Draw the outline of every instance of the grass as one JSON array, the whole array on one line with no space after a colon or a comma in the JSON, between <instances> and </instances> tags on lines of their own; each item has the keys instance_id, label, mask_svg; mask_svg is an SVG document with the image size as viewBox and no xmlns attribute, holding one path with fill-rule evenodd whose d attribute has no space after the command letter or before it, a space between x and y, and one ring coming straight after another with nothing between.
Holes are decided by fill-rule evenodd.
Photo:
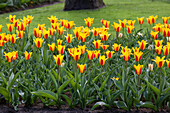
<instances>
[{"instance_id":1,"label":"grass","mask_svg":"<svg viewBox=\"0 0 170 113\"><path fill-rule=\"evenodd\" d=\"M31 15L35 16L35 17L31 25L31 30L32 32L34 27L37 27L38 23L41 24L46 24L47 27L50 27L50 23L48 19L51 15L55 15L56 16L60 19L66 19L75 21L76 26L85 26L84 19L84 18L91 17L95 18L93 26L98 27L102 25L100 21L102 18L111 21L111 23L116 22L118 22L118 19L131 19L133 20L137 18L135 17L145 17L144 26L149 26L146 20L147 17L151 15L158 15L157 23L158 22L162 23L162 18L160 17L166 16L170 16L170 11L169 13L170 8L169 6L170 4L167 2L159 1L155 0L157 1L152 2L152 0L104 0L106 7L100 9L92 10L88 10L68 11L63 11L64 5L64 3L56 4L45 7L44 7L22 11L9 13L3 14L0 15L0 25L1 23L4 27L5 26L2 31L4 33L7 29L5 24L10 22L6 18L9 14L16 15L18 19L19 18L23 18L22 17L27 15ZM139 26L136 21L136 26L138 30Z\"/></svg>"}]
</instances>

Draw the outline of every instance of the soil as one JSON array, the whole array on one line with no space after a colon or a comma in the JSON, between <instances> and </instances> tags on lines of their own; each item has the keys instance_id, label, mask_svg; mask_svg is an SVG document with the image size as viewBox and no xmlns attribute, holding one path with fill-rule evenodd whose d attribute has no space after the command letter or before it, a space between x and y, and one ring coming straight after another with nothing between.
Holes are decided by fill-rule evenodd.
<instances>
[{"instance_id":1,"label":"soil","mask_svg":"<svg viewBox=\"0 0 170 113\"><path fill-rule=\"evenodd\" d=\"M14 7L16 8L12 7L8 7L1 11L0 9L0 14L14 12L21 11L31 9L42 7L43 7L55 4L62 3L65 1L59 1L57 2L45 2L37 4L27 6L27 7L22 8L18 8Z\"/></svg>"}]
</instances>

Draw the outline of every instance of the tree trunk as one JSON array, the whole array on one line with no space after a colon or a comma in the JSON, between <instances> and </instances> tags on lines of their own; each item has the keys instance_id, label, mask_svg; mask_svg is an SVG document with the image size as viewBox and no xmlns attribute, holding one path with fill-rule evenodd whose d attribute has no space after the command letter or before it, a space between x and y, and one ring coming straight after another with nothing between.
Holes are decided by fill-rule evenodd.
<instances>
[{"instance_id":1,"label":"tree trunk","mask_svg":"<svg viewBox=\"0 0 170 113\"><path fill-rule=\"evenodd\" d=\"M88 9L93 9L100 8L106 5L104 4L103 0L65 0L65 6L64 10L73 10Z\"/></svg>"}]
</instances>

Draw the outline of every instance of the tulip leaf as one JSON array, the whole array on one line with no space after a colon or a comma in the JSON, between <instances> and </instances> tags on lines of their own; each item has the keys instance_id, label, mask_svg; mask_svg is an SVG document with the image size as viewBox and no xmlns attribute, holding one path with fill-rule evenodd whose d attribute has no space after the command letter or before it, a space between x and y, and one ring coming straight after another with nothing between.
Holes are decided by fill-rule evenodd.
<instances>
[{"instance_id":1,"label":"tulip leaf","mask_svg":"<svg viewBox=\"0 0 170 113\"><path fill-rule=\"evenodd\" d=\"M58 99L58 95L57 95L51 91L47 90L38 90L40 91L30 92L33 94L39 96L41 96L52 99L55 101L59 100Z\"/></svg>"},{"instance_id":2,"label":"tulip leaf","mask_svg":"<svg viewBox=\"0 0 170 113\"><path fill-rule=\"evenodd\" d=\"M159 106L163 104L162 103L167 99L170 98L170 91L168 92L163 96L160 98L159 102Z\"/></svg>"},{"instance_id":3,"label":"tulip leaf","mask_svg":"<svg viewBox=\"0 0 170 113\"><path fill-rule=\"evenodd\" d=\"M67 95L61 94L61 95L67 102L70 107L72 102L71 101L71 100Z\"/></svg>"},{"instance_id":4,"label":"tulip leaf","mask_svg":"<svg viewBox=\"0 0 170 113\"><path fill-rule=\"evenodd\" d=\"M60 86L58 90L58 94L60 95L64 89L70 82L72 79L71 79L67 81L66 81Z\"/></svg>"},{"instance_id":5,"label":"tulip leaf","mask_svg":"<svg viewBox=\"0 0 170 113\"><path fill-rule=\"evenodd\" d=\"M7 85L7 81L0 72L0 76L6 85Z\"/></svg>"},{"instance_id":6,"label":"tulip leaf","mask_svg":"<svg viewBox=\"0 0 170 113\"><path fill-rule=\"evenodd\" d=\"M104 106L110 109L111 109L110 105L109 105L104 102L99 102L95 103L95 105L92 105L94 106L90 109L93 110L100 106Z\"/></svg>"},{"instance_id":7,"label":"tulip leaf","mask_svg":"<svg viewBox=\"0 0 170 113\"><path fill-rule=\"evenodd\" d=\"M53 69L51 70L53 74L54 74L56 79L58 80L58 73L57 75L56 71L54 71ZM59 80L61 83L61 77L59 75Z\"/></svg>"},{"instance_id":8,"label":"tulip leaf","mask_svg":"<svg viewBox=\"0 0 170 113\"><path fill-rule=\"evenodd\" d=\"M144 102L140 101L140 103L136 103L134 104L138 107L143 107L150 108L156 111L156 106L152 104L154 103L150 102Z\"/></svg>"},{"instance_id":9,"label":"tulip leaf","mask_svg":"<svg viewBox=\"0 0 170 113\"><path fill-rule=\"evenodd\" d=\"M100 88L100 91L102 91L104 87L110 76L111 75L108 75L104 82L102 84Z\"/></svg>"},{"instance_id":10,"label":"tulip leaf","mask_svg":"<svg viewBox=\"0 0 170 113\"><path fill-rule=\"evenodd\" d=\"M128 110L128 108L125 102L121 101L115 101L116 104L118 108L121 108L125 110Z\"/></svg>"},{"instance_id":11,"label":"tulip leaf","mask_svg":"<svg viewBox=\"0 0 170 113\"><path fill-rule=\"evenodd\" d=\"M11 97L8 90L6 88L2 87L0 87L0 94L1 94L6 98L4 99L9 100L9 98L11 102Z\"/></svg>"},{"instance_id":12,"label":"tulip leaf","mask_svg":"<svg viewBox=\"0 0 170 113\"><path fill-rule=\"evenodd\" d=\"M96 82L100 77L106 73L107 72L104 72L100 74L93 79L93 82Z\"/></svg>"},{"instance_id":13,"label":"tulip leaf","mask_svg":"<svg viewBox=\"0 0 170 113\"><path fill-rule=\"evenodd\" d=\"M49 69L48 71L49 73L55 86L56 91L58 86L58 85L55 78L50 71Z\"/></svg>"}]
</instances>

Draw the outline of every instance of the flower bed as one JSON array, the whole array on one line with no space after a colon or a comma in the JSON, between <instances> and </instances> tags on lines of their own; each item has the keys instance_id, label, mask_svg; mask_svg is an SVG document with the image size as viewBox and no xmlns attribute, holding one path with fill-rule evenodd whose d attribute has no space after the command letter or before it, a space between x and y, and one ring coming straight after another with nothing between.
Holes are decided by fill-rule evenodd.
<instances>
[{"instance_id":1,"label":"flower bed","mask_svg":"<svg viewBox=\"0 0 170 113\"><path fill-rule=\"evenodd\" d=\"M119 24L114 22L112 26L110 26L110 21L101 19L101 28L90 27L93 23L94 18L89 18L84 19L87 26L83 26L77 27L74 21L70 21L63 19L58 19L55 15L48 18L52 26L47 26L38 24L37 28L34 28L34 32L33 35L29 35L29 28L34 18L33 16L28 16L21 19L17 19L16 16L9 15L10 24L7 24L8 32L0 34L0 67L1 71L0 76L0 90L2 95L0 99L5 99L7 104L13 106L16 110L18 105L23 104L26 106L31 106L39 101L45 106L55 106L60 109L62 105L66 105L70 108L81 107L79 108L84 109L92 104L91 111L101 106L111 109L111 107L117 107L129 111L135 107L136 109L144 107L158 111L163 108L169 106L170 88L169 89L170 63L170 57L169 53L170 49L170 31L168 21L169 17L163 17L163 24L156 23L157 16L149 16L147 20L149 28L143 28L144 17L136 19L139 21L125 20L119 20ZM139 30L135 29L135 22L141 25ZM109 29L115 29L115 32L109 32ZM3 28L0 24L0 33Z\"/></svg>"}]
</instances>

